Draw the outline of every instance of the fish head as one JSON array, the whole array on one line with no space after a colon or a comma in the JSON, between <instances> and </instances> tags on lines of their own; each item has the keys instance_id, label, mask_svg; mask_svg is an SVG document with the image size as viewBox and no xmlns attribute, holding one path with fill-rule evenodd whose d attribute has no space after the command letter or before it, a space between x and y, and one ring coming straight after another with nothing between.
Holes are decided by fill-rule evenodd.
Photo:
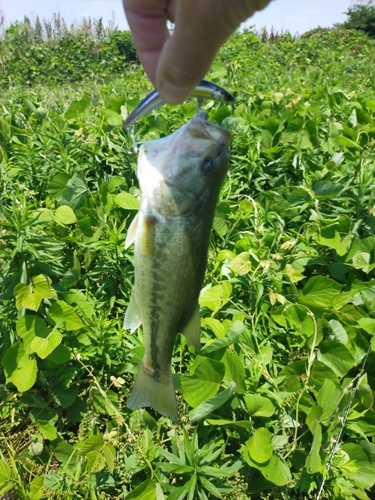
<instances>
[{"instance_id":1,"label":"fish head","mask_svg":"<svg viewBox=\"0 0 375 500\"><path fill-rule=\"evenodd\" d=\"M212 192L218 193L228 167L229 154L228 145L231 137L228 130L208 121L207 112L201 111L186 124L169 136L144 143L140 152L137 173L143 196L147 201L148 205L161 216L182 216L188 213L200 202Z\"/></svg>"}]
</instances>

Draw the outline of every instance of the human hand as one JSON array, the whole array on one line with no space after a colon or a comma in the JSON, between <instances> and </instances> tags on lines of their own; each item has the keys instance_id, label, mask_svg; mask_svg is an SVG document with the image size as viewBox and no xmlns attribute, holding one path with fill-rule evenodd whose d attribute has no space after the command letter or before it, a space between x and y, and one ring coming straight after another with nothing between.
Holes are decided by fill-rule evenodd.
<instances>
[{"instance_id":1,"label":"human hand","mask_svg":"<svg viewBox=\"0 0 375 500\"><path fill-rule=\"evenodd\" d=\"M191 93L200 80L204 77L221 46L240 25L244 21L253 15L255 11L262 10L272 0L123 0L124 7L140 60L147 74L164 101L171 104L178 104L183 102ZM167 26L168 19L175 23L174 33L170 38Z\"/></svg>"}]
</instances>

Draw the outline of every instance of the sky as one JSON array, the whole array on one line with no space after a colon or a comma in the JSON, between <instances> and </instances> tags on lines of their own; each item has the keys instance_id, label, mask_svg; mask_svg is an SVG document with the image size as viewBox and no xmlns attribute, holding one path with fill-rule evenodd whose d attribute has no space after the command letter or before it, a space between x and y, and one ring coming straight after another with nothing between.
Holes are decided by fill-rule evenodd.
<instances>
[{"instance_id":1,"label":"sky","mask_svg":"<svg viewBox=\"0 0 375 500\"><path fill-rule=\"evenodd\" d=\"M287 31L300 34L316 27L329 27L336 23L341 23L347 18L344 14L352 4L354 0L273 0L269 6L263 11L255 14L245 25L250 26L255 25L258 30L265 27L269 30L273 27L275 31ZM50 20L54 12L58 12L63 16L67 23L78 22L84 17L98 18L102 17L105 25L113 21L118 28L123 30L128 28L121 0L0 0L0 8L5 16L6 26L17 20L22 20L25 15L34 19L38 16Z\"/></svg>"}]
</instances>

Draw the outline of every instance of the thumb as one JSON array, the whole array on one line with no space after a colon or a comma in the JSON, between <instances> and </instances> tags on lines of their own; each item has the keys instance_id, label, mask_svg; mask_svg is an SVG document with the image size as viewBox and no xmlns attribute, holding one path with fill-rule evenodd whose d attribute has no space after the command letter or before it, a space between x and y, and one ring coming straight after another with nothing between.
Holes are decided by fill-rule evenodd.
<instances>
[{"instance_id":1,"label":"thumb","mask_svg":"<svg viewBox=\"0 0 375 500\"><path fill-rule=\"evenodd\" d=\"M257 10L262 10L271 0L178 0L176 4L175 17L175 29L173 34L165 43L159 59L156 75L156 86L162 99L167 103L176 104L183 102L191 93L195 87L206 74L220 47L239 26L245 20Z\"/></svg>"}]
</instances>

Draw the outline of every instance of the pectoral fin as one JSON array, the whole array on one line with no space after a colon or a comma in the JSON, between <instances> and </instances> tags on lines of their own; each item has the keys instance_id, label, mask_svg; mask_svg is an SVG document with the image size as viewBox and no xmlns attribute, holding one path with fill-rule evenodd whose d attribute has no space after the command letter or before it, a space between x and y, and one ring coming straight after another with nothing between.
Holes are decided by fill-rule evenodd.
<instances>
[{"instance_id":1,"label":"pectoral fin","mask_svg":"<svg viewBox=\"0 0 375 500\"><path fill-rule=\"evenodd\" d=\"M134 292L132 295L127 309L125 315L123 326L124 329L130 329L132 333L141 325L142 321L138 306L135 299Z\"/></svg>"},{"instance_id":2,"label":"pectoral fin","mask_svg":"<svg viewBox=\"0 0 375 500\"><path fill-rule=\"evenodd\" d=\"M129 228L127 234L125 242L125 249L127 249L135 240L137 228L139 217L139 212L138 212L131 223Z\"/></svg>"},{"instance_id":3,"label":"pectoral fin","mask_svg":"<svg viewBox=\"0 0 375 500\"><path fill-rule=\"evenodd\" d=\"M185 337L194 347L198 352L200 349L200 318L199 305L197 305L196 309L186 326L182 333Z\"/></svg>"}]
</instances>

